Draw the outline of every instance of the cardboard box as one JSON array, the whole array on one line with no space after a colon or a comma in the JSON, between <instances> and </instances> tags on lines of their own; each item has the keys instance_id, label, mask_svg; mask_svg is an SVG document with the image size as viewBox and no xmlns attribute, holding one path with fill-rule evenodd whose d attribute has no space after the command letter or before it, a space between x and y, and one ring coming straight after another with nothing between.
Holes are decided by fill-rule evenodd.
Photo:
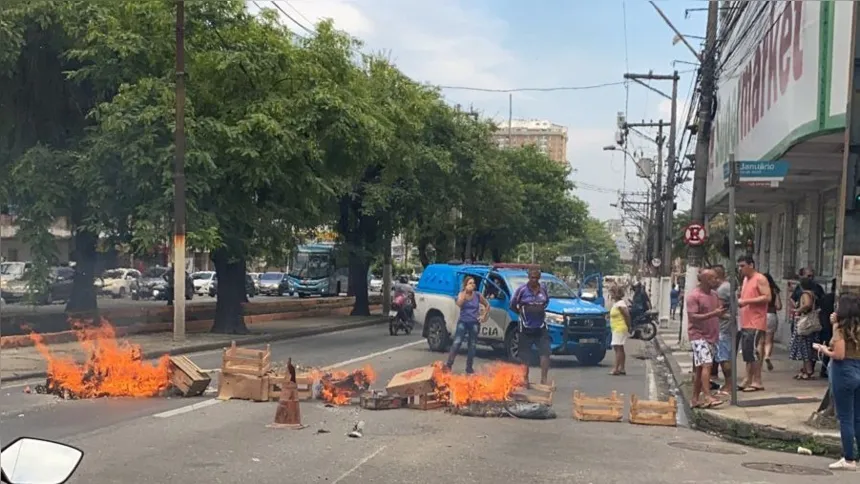
<instances>
[{"instance_id":1,"label":"cardboard box","mask_svg":"<svg viewBox=\"0 0 860 484\"><path fill-rule=\"evenodd\" d=\"M425 366L409 370L396 374L390 381L386 387L386 392L390 395L398 395L406 397L410 397L418 395L424 395L435 391L435 384L433 379L434 369L432 366Z\"/></svg>"}]
</instances>

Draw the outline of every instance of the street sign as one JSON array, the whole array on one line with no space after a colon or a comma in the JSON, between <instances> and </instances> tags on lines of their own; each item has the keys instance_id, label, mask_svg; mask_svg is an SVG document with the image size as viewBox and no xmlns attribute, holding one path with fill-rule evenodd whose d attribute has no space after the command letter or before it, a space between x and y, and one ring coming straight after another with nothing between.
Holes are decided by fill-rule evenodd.
<instances>
[{"instance_id":1,"label":"street sign","mask_svg":"<svg viewBox=\"0 0 860 484\"><path fill-rule=\"evenodd\" d=\"M555 262L560 263L571 263L572 261L572 257L570 256L558 256L555 260Z\"/></svg>"},{"instance_id":2,"label":"street sign","mask_svg":"<svg viewBox=\"0 0 860 484\"><path fill-rule=\"evenodd\" d=\"M694 223L686 226L684 233L684 243L689 246L696 247L703 245L707 238L707 230L703 225Z\"/></svg>"},{"instance_id":3,"label":"street sign","mask_svg":"<svg viewBox=\"0 0 860 484\"><path fill-rule=\"evenodd\" d=\"M741 161L736 162L737 180L740 185L746 186L769 187L777 187L783 181L789 170L789 163L785 161ZM730 162L723 164L723 171L724 179L729 183L731 169Z\"/></svg>"},{"instance_id":4,"label":"street sign","mask_svg":"<svg viewBox=\"0 0 860 484\"><path fill-rule=\"evenodd\" d=\"M660 267L661 263L661 261L659 258L656 258L652 259L651 263L655 268Z\"/></svg>"}]
</instances>

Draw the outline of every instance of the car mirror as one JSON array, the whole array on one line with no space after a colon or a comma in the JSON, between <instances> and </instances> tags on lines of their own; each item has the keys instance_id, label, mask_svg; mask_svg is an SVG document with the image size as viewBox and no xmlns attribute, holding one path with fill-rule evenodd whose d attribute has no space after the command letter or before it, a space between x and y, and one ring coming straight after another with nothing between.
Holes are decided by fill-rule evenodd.
<instances>
[{"instance_id":1,"label":"car mirror","mask_svg":"<svg viewBox=\"0 0 860 484\"><path fill-rule=\"evenodd\" d=\"M15 441L3 450L0 459L3 473L11 484L61 484L67 481L79 464L83 456L83 452L77 448L50 441L25 437Z\"/></svg>"}]
</instances>

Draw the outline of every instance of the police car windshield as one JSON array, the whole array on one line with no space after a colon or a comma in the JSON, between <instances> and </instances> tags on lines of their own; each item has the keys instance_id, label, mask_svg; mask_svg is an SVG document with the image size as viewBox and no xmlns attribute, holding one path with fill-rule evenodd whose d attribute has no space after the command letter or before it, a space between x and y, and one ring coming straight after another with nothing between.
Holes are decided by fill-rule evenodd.
<instances>
[{"instance_id":1,"label":"police car windshield","mask_svg":"<svg viewBox=\"0 0 860 484\"><path fill-rule=\"evenodd\" d=\"M542 276L541 281L540 281L545 287L550 298L555 298L559 299L566 298L576 298L577 296L570 287L559 279ZM514 292L520 287L528 283L528 276L515 276L507 278Z\"/></svg>"}]
</instances>

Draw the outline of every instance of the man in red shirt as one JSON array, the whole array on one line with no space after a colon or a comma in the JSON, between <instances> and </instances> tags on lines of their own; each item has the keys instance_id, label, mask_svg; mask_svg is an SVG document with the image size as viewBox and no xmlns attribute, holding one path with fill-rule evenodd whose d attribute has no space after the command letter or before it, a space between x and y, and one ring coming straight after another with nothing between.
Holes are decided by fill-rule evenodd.
<instances>
[{"instance_id":1,"label":"man in red shirt","mask_svg":"<svg viewBox=\"0 0 860 484\"><path fill-rule=\"evenodd\" d=\"M695 408L711 408L724 403L710 395L710 380L711 368L715 361L717 350L716 346L719 340L719 333L720 317L727 311L720 303L718 296L714 290L718 286L715 271L708 269L700 271L698 278L699 284L687 293L685 300L689 323L688 334L693 354L693 394L690 405Z\"/></svg>"},{"instance_id":2,"label":"man in red shirt","mask_svg":"<svg viewBox=\"0 0 860 484\"><path fill-rule=\"evenodd\" d=\"M764 390L762 382L762 364L764 352L764 345L767 328L767 308L771 299L770 286L765 276L757 271L754 260L750 255L738 257L738 267L740 274L744 278L738 303L741 332L741 347L746 368L745 379L739 386L742 391L749 392Z\"/></svg>"}]
</instances>

